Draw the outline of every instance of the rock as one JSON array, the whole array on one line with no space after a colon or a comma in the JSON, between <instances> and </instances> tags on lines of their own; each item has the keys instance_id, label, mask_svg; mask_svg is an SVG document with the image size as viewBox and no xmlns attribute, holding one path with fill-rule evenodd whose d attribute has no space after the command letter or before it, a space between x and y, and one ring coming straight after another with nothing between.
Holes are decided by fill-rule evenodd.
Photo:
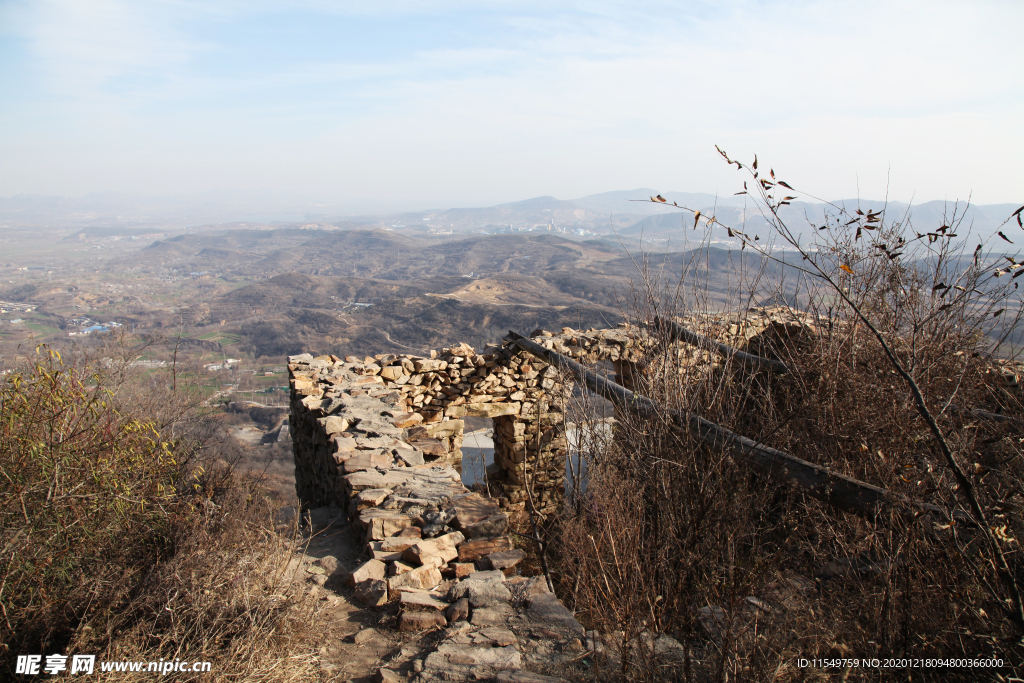
<instances>
[{"instance_id":1,"label":"rock","mask_svg":"<svg viewBox=\"0 0 1024 683\"><path fill-rule=\"evenodd\" d=\"M453 508L448 510L428 513L424 515L425 524L422 529L422 535L425 537L430 537L442 532L455 516L455 509Z\"/></svg>"},{"instance_id":2,"label":"rock","mask_svg":"<svg viewBox=\"0 0 1024 683\"><path fill-rule=\"evenodd\" d=\"M343 472L347 474L368 470L374 470L377 468L389 468L393 461L393 456L382 450L368 450L364 451L358 451L351 457L343 461L341 467Z\"/></svg>"},{"instance_id":3,"label":"rock","mask_svg":"<svg viewBox=\"0 0 1024 683\"><path fill-rule=\"evenodd\" d=\"M413 564L426 565L431 565L439 567L458 557L459 553L456 546L464 540L462 532L455 532L427 540L422 540L403 551L403 559Z\"/></svg>"},{"instance_id":4,"label":"rock","mask_svg":"<svg viewBox=\"0 0 1024 683\"><path fill-rule=\"evenodd\" d=\"M728 624L729 620L727 615L724 609L717 605L711 605L700 608L697 613L699 622L706 633L716 640L720 640L724 631Z\"/></svg>"},{"instance_id":5,"label":"rock","mask_svg":"<svg viewBox=\"0 0 1024 683\"><path fill-rule=\"evenodd\" d=\"M428 590L438 585L442 580L441 574L436 567L430 566L422 566L402 574L391 578L388 583L389 592L394 595L398 594L400 588L405 587Z\"/></svg>"},{"instance_id":6,"label":"rock","mask_svg":"<svg viewBox=\"0 0 1024 683\"><path fill-rule=\"evenodd\" d=\"M527 599L550 592L545 576L537 576L531 577L517 590L517 594L523 599Z\"/></svg>"},{"instance_id":7,"label":"rock","mask_svg":"<svg viewBox=\"0 0 1024 683\"><path fill-rule=\"evenodd\" d=\"M425 456L440 457L444 456L448 454L448 450L440 440L432 438L422 438L409 441L411 445L422 452Z\"/></svg>"},{"instance_id":8,"label":"rock","mask_svg":"<svg viewBox=\"0 0 1024 683\"><path fill-rule=\"evenodd\" d=\"M475 564L471 563L454 563L455 578L460 579L465 578L475 571Z\"/></svg>"},{"instance_id":9,"label":"rock","mask_svg":"<svg viewBox=\"0 0 1024 683\"><path fill-rule=\"evenodd\" d=\"M410 526L403 529L398 535L400 537L407 538L411 538L418 539L422 537L422 530L418 527L414 526Z\"/></svg>"},{"instance_id":10,"label":"rock","mask_svg":"<svg viewBox=\"0 0 1024 683\"><path fill-rule=\"evenodd\" d=\"M686 649L675 639L667 635L661 634L654 642L654 650L656 655L665 659L674 661L678 663L682 663L686 661L687 657Z\"/></svg>"},{"instance_id":11,"label":"rock","mask_svg":"<svg viewBox=\"0 0 1024 683\"><path fill-rule=\"evenodd\" d=\"M388 574L391 577L400 575L411 571L415 568L398 561L393 562L389 563Z\"/></svg>"},{"instance_id":12,"label":"rock","mask_svg":"<svg viewBox=\"0 0 1024 683\"><path fill-rule=\"evenodd\" d=\"M480 630L472 636L475 643L487 643L501 647L511 645L517 642L516 636L509 630L505 628L495 627L489 627Z\"/></svg>"},{"instance_id":13,"label":"rock","mask_svg":"<svg viewBox=\"0 0 1024 683\"><path fill-rule=\"evenodd\" d=\"M376 471L363 471L348 475L344 477L347 486L350 491L360 491L373 488L386 488L391 489L406 482L409 479L407 473L401 470L391 470L384 474Z\"/></svg>"},{"instance_id":14,"label":"rock","mask_svg":"<svg viewBox=\"0 0 1024 683\"><path fill-rule=\"evenodd\" d=\"M447 609L451 604L428 592L415 591L411 590L403 590L400 594L400 604L403 608L420 609L442 611Z\"/></svg>"},{"instance_id":15,"label":"rock","mask_svg":"<svg viewBox=\"0 0 1024 683\"><path fill-rule=\"evenodd\" d=\"M445 614L449 624L451 624L469 619L470 611L470 604L468 598L461 598L448 607Z\"/></svg>"},{"instance_id":16,"label":"rock","mask_svg":"<svg viewBox=\"0 0 1024 683\"><path fill-rule=\"evenodd\" d=\"M425 463L424 454L421 450L399 448L401 449L395 449L396 457L400 459L407 467L415 467L423 465Z\"/></svg>"},{"instance_id":17,"label":"rock","mask_svg":"<svg viewBox=\"0 0 1024 683\"><path fill-rule=\"evenodd\" d=\"M455 435L461 435L464 430L464 421L456 419L439 423L427 428L427 435L434 438L438 439Z\"/></svg>"},{"instance_id":18,"label":"rock","mask_svg":"<svg viewBox=\"0 0 1024 683\"><path fill-rule=\"evenodd\" d=\"M501 603L506 603L511 600L511 593L501 580L475 581L466 579L453 586L449 592L449 600L454 601L467 596L473 608L486 607Z\"/></svg>"},{"instance_id":19,"label":"rock","mask_svg":"<svg viewBox=\"0 0 1024 683\"><path fill-rule=\"evenodd\" d=\"M442 643L436 651L427 656L424 668L442 671L448 671L454 667L468 667L475 669L482 667L487 667L492 669L509 670L521 668L522 658L515 646L500 647L459 645L448 643Z\"/></svg>"},{"instance_id":20,"label":"rock","mask_svg":"<svg viewBox=\"0 0 1024 683\"><path fill-rule=\"evenodd\" d=\"M354 499L356 507L356 511L360 512L365 509L377 506L392 493L390 489L366 489L358 493Z\"/></svg>"},{"instance_id":21,"label":"rock","mask_svg":"<svg viewBox=\"0 0 1024 683\"><path fill-rule=\"evenodd\" d=\"M404 535L405 529L396 536L391 536L380 541L379 549L383 552L403 552L414 545L419 542L417 538L411 535Z\"/></svg>"},{"instance_id":22,"label":"rock","mask_svg":"<svg viewBox=\"0 0 1024 683\"><path fill-rule=\"evenodd\" d=\"M381 378L390 381L397 381L404 373L403 366L399 365L397 366L391 366L382 368L379 374ZM416 422L410 422L407 424L400 424L401 420L399 416L396 416L395 425L401 427L405 427L411 424L416 424ZM402 414L405 415L414 415L412 414Z\"/></svg>"},{"instance_id":23,"label":"rock","mask_svg":"<svg viewBox=\"0 0 1024 683\"><path fill-rule=\"evenodd\" d=\"M356 584L353 599L358 602L367 606L374 607L386 604L388 597L388 585L386 581L378 579L367 579Z\"/></svg>"},{"instance_id":24,"label":"rock","mask_svg":"<svg viewBox=\"0 0 1024 683\"><path fill-rule=\"evenodd\" d=\"M540 626L560 628L571 632L580 637L585 637L585 631L569 610L562 605L553 593L544 593L528 599L526 615L532 624Z\"/></svg>"},{"instance_id":25,"label":"rock","mask_svg":"<svg viewBox=\"0 0 1024 683\"><path fill-rule=\"evenodd\" d=\"M336 434L331 436L330 442L333 446L333 450L336 462L342 462L353 455L358 445L355 439L350 436Z\"/></svg>"},{"instance_id":26,"label":"rock","mask_svg":"<svg viewBox=\"0 0 1024 683\"><path fill-rule=\"evenodd\" d=\"M447 625L447 621L444 615L438 612L432 611L406 611L401 614L399 618L399 630L407 632L412 631L421 631L437 627L442 628Z\"/></svg>"},{"instance_id":27,"label":"rock","mask_svg":"<svg viewBox=\"0 0 1024 683\"><path fill-rule=\"evenodd\" d=\"M381 634L376 629L370 628L365 628L350 636L351 642L358 644L364 644L368 642L382 638Z\"/></svg>"},{"instance_id":28,"label":"rock","mask_svg":"<svg viewBox=\"0 0 1024 683\"><path fill-rule=\"evenodd\" d=\"M471 624L476 627L499 626L505 626L512 614L512 610L510 606L505 604L500 604L490 608L479 608L472 611Z\"/></svg>"},{"instance_id":29,"label":"rock","mask_svg":"<svg viewBox=\"0 0 1024 683\"><path fill-rule=\"evenodd\" d=\"M332 576L338 572L339 566L338 560L333 556L328 555L316 561L325 572L327 576Z\"/></svg>"},{"instance_id":30,"label":"rock","mask_svg":"<svg viewBox=\"0 0 1024 683\"><path fill-rule=\"evenodd\" d=\"M484 571L476 571L471 573L466 577L468 580L485 581L489 581L494 580L503 582L507 579L504 573L498 570L488 570Z\"/></svg>"},{"instance_id":31,"label":"rock","mask_svg":"<svg viewBox=\"0 0 1024 683\"><path fill-rule=\"evenodd\" d=\"M348 428L350 424L349 420L343 417L337 416L324 417L317 420L325 434L330 435L345 432Z\"/></svg>"},{"instance_id":32,"label":"rock","mask_svg":"<svg viewBox=\"0 0 1024 683\"><path fill-rule=\"evenodd\" d=\"M371 559L361 565L349 575L348 583L353 586L369 579L384 579L386 575L386 565L382 562L375 559Z\"/></svg>"},{"instance_id":33,"label":"rock","mask_svg":"<svg viewBox=\"0 0 1024 683\"><path fill-rule=\"evenodd\" d=\"M394 670L385 668L381 668L377 672L374 678L374 683L400 683L406 680L405 676Z\"/></svg>"},{"instance_id":34,"label":"rock","mask_svg":"<svg viewBox=\"0 0 1024 683\"><path fill-rule=\"evenodd\" d=\"M447 366L447 362L442 360L428 359L419 359L413 361L414 371L417 373L434 372L438 370L444 370Z\"/></svg>"},{"instance_id":35,"label":"rock","mask_svg":"<svg viewBox=\"0 0 1024 683\"><path fill-rule=\"evenodd\" d=\"M474 523L464 524L457 518L458 525L467 538L495 537L500 536L506 532L508 525L508 515L505 513L500 513L482 519Z\"/></svg>"},{"instance_id":36,"label":"rock","mask_svg":"<svg viewBox=\"0 0 1024 683\"><path fill-rule=\"evenodd\" d=\"M387 563L387 562L401 561L401 552L381 551L381 541L373 541L368 544L372 559Z\"/></svg>"},{"instance_id":37,"label":"rock","mask_svg":"<svg viewBox=\"0 0 1024 683\"><path fill-rule=\"evenodd\" d=\"M510 549L512 550L501 551L489 554L483 560L484 564L489 564L494 570L498 570L502 572L506 575L514 574L516 565L523 560L526 556L525 552L519 549Z\"/></svg>"},{"instance_id":38,"label":"rock","mask_svg":"<svg viewBox=\"0 0 1024 683\"><path fill-rule=\"evenodd\" d=\"M460 562L473 562L492 553L511 549L512 547L510 538L506 536L501 536L494 538L480 538L465 542L459 549L459 553L458 558Z\"/></svg>"},{"instance_id":39,"label":"rock","mask_svg":"<svg viewBox=\"0 0 1024 683\"><path fill-rule=\"evenodd\" d=\"M399 512L372 508L359 513L358 524L366 530L367 540L382 540L397 535L403 529L414 524L412 518Z\"/></svg>"}]
</instances>

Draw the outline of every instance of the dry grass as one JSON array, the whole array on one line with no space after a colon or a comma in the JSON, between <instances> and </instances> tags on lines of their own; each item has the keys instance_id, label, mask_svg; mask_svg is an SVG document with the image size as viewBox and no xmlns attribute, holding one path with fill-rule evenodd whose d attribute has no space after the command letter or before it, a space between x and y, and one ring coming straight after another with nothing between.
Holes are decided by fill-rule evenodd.
<instances>
[{"instance_id":1,"label":"dry grass","mask_svg":"<svg viewBox=\"0 0 1024 683\"><path fill-rule=\"evenodd\" d=\"M0 670L12 677L17 654L95 654L98 661L210 660L213 673L195 674L197 680L315 680L318 634L311 629L312 599L294 579L293 542L274 531L275 507L258 477L236 472L237 453L233 453L194 391L178 376L177 391L118 362L116 349L104 349L97 357L66 360L44 349L3 382L0 439L0 513L3 541L0 640L3 654ZM122 681L132 673L104 674Z\"/></svg>"},{"instance_id":2,"label":"dry grass","mask_svg":"<svg viewBox=\"0 0 1024 683\"><path fill-rule=\"evenodd\" d=\"M655 316L684 318L715 333L699 283L685 268L674 283L640 262L645 288L635 294L626 313L654 336L634 388L664 406L665 416L651 421L620 413L615 438L605 444L597 431L591 433L586 491L576 491L552 538L561 595L587 626L605 634L604 644L576 674L590 680L825 680L833 670L797 667L798 658L1003 658L1002 676L1020 675L1024 629L1015 621L1014 594L1024 582L1018 540L1024 533L1024 428L1020 422L991 422L964 410L973 407L1021 416L1020 396L1001 385L991 353L1006 346L1020 315L1020 298L996 278L993 261L974 261L950 240L915 240L909 223L882 223L866 239L835 227L810 255L829 277L786 272L757 263L739 283L733 317L742 317L751 301L797 293L814 324L775 327L749 343L751 351L790 362L799 371L787 377L748 372L730 363L710 362L658 337ZM751 439L899 494L976 518L967 493L979 500L988 525L952 524L939 516L891 511L870 519L835 510L801 490L754 472L748 465L669 425L667 410L697 413ZM869 679L978 680L977 670L919 667L863 672ZM897 361L918 386L943 438L941 444L912 400L909 386L858 313L874 323ZM653 656L651 636L671 633L684 647L674 660ZM967 478L965 487L942 454L944 443ZM906 236L905 256L890 257L901 235ZM939 283L960 284L967 296L950 286L948 299ZM1008 324L997 330L1000 307ZM1001 555L1006 558L1010 574L1000 571Z\"/></svg>"}]
</instances>

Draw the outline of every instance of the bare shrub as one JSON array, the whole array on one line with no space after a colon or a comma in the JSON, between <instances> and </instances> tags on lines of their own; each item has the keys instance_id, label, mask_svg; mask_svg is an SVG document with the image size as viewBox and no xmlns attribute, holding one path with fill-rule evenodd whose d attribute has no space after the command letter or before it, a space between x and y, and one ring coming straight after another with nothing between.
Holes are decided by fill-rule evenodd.
<instances>
[{"instance_id":1,"label":"bare shrub","mask_svg":"<svg viewBox=\"0 0 1024 683\"><path fill-rule=\"evenodd\" d=\"M13 675L14 655L59 652L96 653L98 660L198 659L214 662L214 680L256 677L271 680L307 679L313 670L313 635L304 625L312 605L290 574L291 542L273 531L274 508L259 478L237 474L234 465L239 456L217 437L218 425L207 416L199 394L180 373L173 391L161 378L136 371L109 347L94 355L66 361L47 348L5 378L0 390L0 527L2 534L0 609L1 670Z\"/></svg>"},{"instance_id":2,"label":"bare shrub","mask_svg":"<svg viewBox=\"0 0 1024 683\"><path fill-rule=\"evenodd\" d=\"M835 207L809 243L779 215L795 191L771 178L757 176L762 212L787 251L761 246L771 241L704 216L704 230L727 230L759 257L737 266L733 305L711 312L698 261L684 262L672 281L650 256L637 261L641 278L627 311L647 340L648 356L622 380L663 407L660 417L642 420L620 410L614 443L591 454L585 493L571 497L553 544L561 592L588 627L606 635L581 676L601 680L787 680L828 675L828 670L799 668L802 658L1001 658L1004 674L1015 675L1022 655L1019 599L1022 475L1020 393L1004 381L1022 311L1013 276L1021 269L1015 258L975 246L956 214L931 232L917 233L910 217ZM697 414L740 435L890 492L893 505L856 514L841 513L805 490L755 472L743 459L709 447L694 432L674 426L670 413ZM793 373L774 376L672 341L655 320L672 318L702 334L792 365ZM979 672L966 669L907 667L868 675L975 680ZM748 339L742 324L763 314L751 302L799 300L802 311L774 308L768 328ZM675 635L682 649L655 656L658 633ZM897 502L907 499L934 506L931 512Z\"/></svg>"}]
</instances>

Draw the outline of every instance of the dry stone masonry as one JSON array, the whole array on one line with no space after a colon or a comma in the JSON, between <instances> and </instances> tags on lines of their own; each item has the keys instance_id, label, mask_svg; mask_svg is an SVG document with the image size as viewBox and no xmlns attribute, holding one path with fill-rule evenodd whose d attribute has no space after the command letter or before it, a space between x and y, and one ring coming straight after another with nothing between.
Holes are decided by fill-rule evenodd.
<instances>
[{"instance_id":1,"label":"dry stone masonry","mask_svg":"<svg viewBox=\"0 0 1024 683\"><path fill-rule=\"evenodd\" d=\"M542 517L557 510L563 495L567 452L565 409L572 388L556 369L511 345L492 345L479 352L464 343L424 356L385 354L362 358L304 354L289 357L291 413L288 425L293 440L297 492L304 509L335 507L345 510L366 544L366 561L349 576L355 599L369 606L400 603L399 628L410 632L443 627L444 635L432 653L417 662L414 680L490 680L536 682L559 680L534 673L568 661L595 642L548 588L545 578L519 576L525 553L513 541L508 529L510 516L530 506ZM610 362L617 384L641 391L643 375L660 369L649 364L658 357L683 367L700 364L714 370L723 366L722 359L702 348L677 343L667 355L659 337L625 324L613 329L578 331L565 327L559 333L537 330L530 336L542 346L586 364ZM677 320L682 326L735 348L763 356L775 356L781 342L796 343L817 333L815 319L787 308L752 309L737 317L712 316ZM487 471L487 480L502 483L497 501L467 489L460 479L463 434L467 417L492 418L495 462ZM1019 391L1020 365L996 369L1008 391ZM708 608L706 629L713 633L717 608ZM379 680L401 680L392 673L382 669Z\"/></svg>"},{"instance_id":2,"label":"dry stone masonry","mask_svg":"<svg viewBox=\"0 0 1024 683\"><path fill-rule=\"evenodd\" d=\"M530 397L542 398L542 392L527 391L543 385L545 368L524 368L518 362L515 373L503 371L510 359L497 350L484 357L465 347L457 347L434 359L384 356L366 359L303 355L289 357L292 388L291 430L295 447L297 489L305 508L335 506L347 510L353 525L364 534L368 559L349 576L355 600L372 607L394 601L400 604L399 628L409 632L444 627L444 637L425 657L415 662L415 680L498 680L540 683L561 680L528 671L554 666L583 650L584 629L549 590L545 578L517 576L517 569L525 556L507 534L508 514L497 503L465 488L454 465L458 463L465 414L511 418ZM500 400L467 402L461 387L481 385L499 390L486 397ZM379 674L379 680L406 680L385 667ZM509 376L512 388L502 381Z\"/></svg>"}]
</instances>

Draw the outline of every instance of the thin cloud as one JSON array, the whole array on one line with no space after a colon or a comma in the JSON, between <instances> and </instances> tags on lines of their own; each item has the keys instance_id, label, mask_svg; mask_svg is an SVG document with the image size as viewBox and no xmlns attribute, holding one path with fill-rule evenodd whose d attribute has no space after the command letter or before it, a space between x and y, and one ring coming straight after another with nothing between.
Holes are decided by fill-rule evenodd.
<instances>
[{"instance_id":1,"label":"thin cloud","mask_svg":"<svg viewBox=\"0 0 1024 683\"><path fill-rule=\"evenodd\" d=\"M40 78L13 91L15 106L0 114L0 142L11 168L0 167L0 195L20 191L70 192L155 183L186 192L229 175L238 188L260 184L334 192L340 184L359 194L395 192L396 169L421 167L425 157L442 170L430 183L492 193L480 200L509 200L536 193L569 196L617 187L657 185L712 192L732 177L722 172L712 146L771 152L782 163L825 184L820 194L848 194L853 176L885 178L892 165L899 194L937 197L959 188L987 200L1010 201L1022 185L1021 173L1004 161L1024 151L1024 132L1015 123L1024 108L1024 49L1014 33L1024 17L1020 4L888 3L875 2L581 3L551 9L539 3L388 3L357 7L325 2L280 3L49 1L7 7L8 32L27 45L25 59ZM400 193L421 192L425 182L411 173ZM75 174L90 155L102 173ZM78 160L65 170L52 171L61 155ZM201 169L182 173L183 155ZM311 50L303 28L318 41ZM478 181L483 168L489 191Z\"/></svg>"}]
</instances>

